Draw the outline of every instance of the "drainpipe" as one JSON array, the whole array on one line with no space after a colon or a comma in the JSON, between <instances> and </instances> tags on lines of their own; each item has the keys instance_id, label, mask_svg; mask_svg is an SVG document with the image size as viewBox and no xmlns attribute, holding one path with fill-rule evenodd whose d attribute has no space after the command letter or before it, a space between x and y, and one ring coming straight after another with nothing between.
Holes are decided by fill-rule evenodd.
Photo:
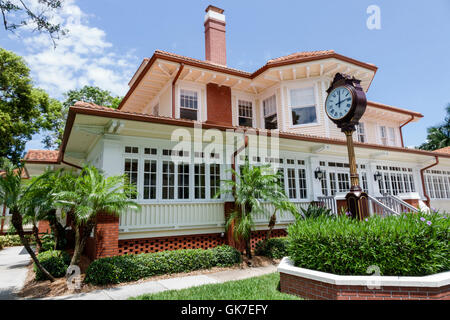
<instances>
[{"instance_id":1,"label":"drainpipe","mask_svg":"<svg viewBox=\"0 0 450 320\"><path fill-rule=\"evenodd\" d=\"M181 62L180 67L172 83L172 118L175 118L175 86L176 82L181 74L184 68L184 63L182 63Z\"/></svg>"},{"instance_id":2,"label":"drainpipe","mask_svg":"<svg viewBox=\"0 0 450 320\"><path fill-rule=\"evenodd\" d=\"M233 170L236 171L236 156L246 148L247 148L249 140L248 141L248 136L245 135L244 138L244 145L242 146L237 150L233 153L231 161L231 165ZM236 180L235 174L232 174L232 181L235 182Z\"/></svg>"},{"instance_id":3,"label":"drainpipe","mask_svg":"<svg viewBox=\"0 0 450 320\"><path fill-rule=\"evenodd\" d=\"M401 125L400 125L399 129L400 127L400 134L402 147L404 147L404 143L402 131L403 126L407 125L409 123L415 119L414 115L412 115L411 118L412 119L410 119Z\"/></svg>"},{"instance_id":4,"label":"drainpipe","mask_svg":"<svg viewBox=\"0 0 450 320\"><path fill-rule=\"evenodd\" d=\"M439 164L439 157L436 155L435 157L436 161L435 163L424 168L420 170L421 179L422 181L422 185L425 198L426 196L427 201L427 205L430 206L431 204L431 200L426 189L424 176L424 172L429 169Z\"/></svg>"}]
</instances>

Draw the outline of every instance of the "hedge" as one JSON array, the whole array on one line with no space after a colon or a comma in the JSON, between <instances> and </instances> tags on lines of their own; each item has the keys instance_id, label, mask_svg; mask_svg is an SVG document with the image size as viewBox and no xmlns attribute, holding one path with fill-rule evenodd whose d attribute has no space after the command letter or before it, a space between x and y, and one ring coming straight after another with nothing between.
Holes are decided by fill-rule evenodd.
<instances>
[{"instance_id":1,"label":"hedge","mask_svg":"<svg viewBox=\"0 0 450 320\"><path fill-rule=\"evenodd\" d=\"M18 246L22 246L22 243L20 239L19 235L3 235L1 236L0 237L0 247L7 247ZM34 242L34 240L28 235L26 235L33 244Z\"/></svg>"},{"instance_id":2,"label":"hedge","mask_svg":"<svg viewBox=\"0 0 450 320\"><path fill-rule=\"evenodd\" d=\"M116 256L98 259L90 264L86 272L85 282L95 284L114 284L131 281L135 281L144 278L157 275L179 273L202 269L208 269L217 266L222 267L231 266L241 262L241 255L237 250L229 246L222 245L212 249L190 249L133 255Z\"/></svg>"},{"instance_id":3,"label":"hedge","mask_svg":"<svg viewBox=\"0 0 450 320\"><path fill-rule=\"evenodd\" d=\"M263 240L256 243L255 250L255 255L263 256L275 259L280 259L287 256L288 239L285 237L280 238L272 238L268 240Z\"/></svg>"},{"instance_id":4,"label":"hedge","mask_svg":"<svg viewBox=\"0 0 450 320\"><path fill-rule=\"evenodd\" d=\"M298 220L288 228L288 253L296 266L321 271L342 275L367 275L368 266L377 266L380 270L381 275L398 276L422 276L450 270L450 255L448 246L450 225L448 217L435 214L431 215L419 214L404 214L400 216L380 217L371 217L362 222L343 216L334 218L320 217L314 219Z\"/></svg>"},{"instance_id":5,"label":"hedge","mask_svg":"<svg viewBox=\"0 0 450 320\"><path fill-rule=\"evenodd\" d=\"M42 252L37 255L37 257L42 266L53 276L57 278L65 276L68 267L70 263L70 257L67 253L63 251L53 250ZM36 274L35 279L39 281L40 280L46 280L45 275L37 268L34 263L34 270Z\"/></svg>"}]
</instances>

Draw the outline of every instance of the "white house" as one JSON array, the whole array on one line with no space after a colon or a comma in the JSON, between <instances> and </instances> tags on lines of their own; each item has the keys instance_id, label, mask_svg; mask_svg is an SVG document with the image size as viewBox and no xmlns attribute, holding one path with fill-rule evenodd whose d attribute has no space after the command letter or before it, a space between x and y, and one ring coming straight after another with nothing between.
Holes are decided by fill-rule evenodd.
<instances>
[{"instance_id":1,"label":"white house","mask_svg":"<svg viewBox=\"0 0 450 320\"><path fill-rule=\"evenodd\" d=\"M48 165L78 168L85 163L91 163L110 175L127 174L139 190L136 199L143 207L142 212L124 212L119 221L101 220L92 241L94 256L142 252L176 248L213 246L227 241L224 228L226 199L214 197L221 179L230 178L231 156L244 145L245 135L249 140L249 146L237 154L237 162L247 158L256 164L271 163L282 169L287 195L301 208L313 201L323 201L335 210L341 195L349 190L350 182L345 136L327 117L324 111L326 91L337 71L359 78L364 91L368 91L377 71L377 66L341 55L331 50L297 53L271 60L252 74L226 66L225 17L222 9L210 6L206 9L205 24L206 60L200 60L157 50L151 58L144 59L129 83L129 89L118 110L81 102L70 108L60 152L30 151L24 159L30 176L38 174ZM428 204L440 210L450 210L450 152L433 152L404 148L402 127L423 117L420 113L370 101L354 137L358 169L362 186L371 196L372 213L397 212L402 209ZM293 217L286 215L279 217L276 234L280 234ZM257 219L257 230L264 230L269 218L262 216ZM315 172L321 171L324 178L317 180ZM262 233L255 231L254 243ZM104 230L113 236L102 238Z\"/></svg>"}]
</instances>

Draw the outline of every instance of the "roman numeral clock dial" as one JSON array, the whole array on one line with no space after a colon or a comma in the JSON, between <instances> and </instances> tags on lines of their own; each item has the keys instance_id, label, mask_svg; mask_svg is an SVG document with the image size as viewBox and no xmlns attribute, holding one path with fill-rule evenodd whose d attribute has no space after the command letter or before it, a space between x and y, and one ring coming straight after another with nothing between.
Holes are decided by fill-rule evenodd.
<instances>
[{"instance_id":1,"label":"roman numeral clock dial","mask_svg":"<svg viewBox=\"0 0 450 320\"><path fill-rule=\"evenodd\" d=\"M348 115L349 112L353 103L353 98L352 94L348 88L344 86L338 87L332 90L328 96L326 103L326 111L328 115L331 119L337 119L335 120L341 119Z\"/></svg>"}]
</instances>

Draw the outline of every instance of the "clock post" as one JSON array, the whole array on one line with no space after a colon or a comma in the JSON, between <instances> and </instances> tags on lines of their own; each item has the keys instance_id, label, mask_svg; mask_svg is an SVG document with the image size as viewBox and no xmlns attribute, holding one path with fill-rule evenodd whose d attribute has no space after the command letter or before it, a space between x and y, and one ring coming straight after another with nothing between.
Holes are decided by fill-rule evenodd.
<instances>
[{"instance_id":1,"label":"clock post","mask_svg":"<svg viewBox=\"0 0 450 320\"><path fill-rule=\"evenodd\" d=\"M328 95L325 104L325 110L328 116L341 130L346 136L349 162L351 185L350 191L346 196L348 210L354 218L362 220L369 215L368 200L368 195L362 189L359 184L359 176L357 172L357 168L353 140L353 136L360 119L364 113L367 105L367 101L364 91L360 85L360 80L338 73L335 77L330 87L327 91Z\"/></svg>"}]
</instances>

